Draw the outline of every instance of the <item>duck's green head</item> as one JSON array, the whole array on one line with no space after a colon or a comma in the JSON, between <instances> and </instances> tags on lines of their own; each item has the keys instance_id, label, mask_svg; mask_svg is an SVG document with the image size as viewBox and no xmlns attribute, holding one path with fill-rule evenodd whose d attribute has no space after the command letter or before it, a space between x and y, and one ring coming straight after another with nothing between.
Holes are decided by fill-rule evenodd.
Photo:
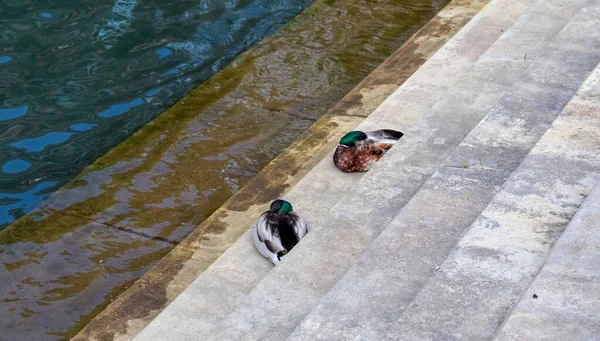
<instances>
[{"instance_id":1,"label":"duck's green head","mask_svg":"<svg viewBox=\"0 0 600 341\"><path fill-rule=\"evenodd\" d=\"M349 147L353 147L357 141L366 140L367 136L364 132L360 131L351 131L345 135L341 138L339 144L342 145Z\"/></svg>"},{"instance_id":2,"label":"duck's green head","mask_svg":"<svg viewBox=\"0 0 600 341\"><path fill-rule=\"evenodd\" d=\"M279 214L288 213L292 211L293 209L291 204L287 201L279 199L272 202L270 206L270 212Z\"/></svg>"}]
</instances>

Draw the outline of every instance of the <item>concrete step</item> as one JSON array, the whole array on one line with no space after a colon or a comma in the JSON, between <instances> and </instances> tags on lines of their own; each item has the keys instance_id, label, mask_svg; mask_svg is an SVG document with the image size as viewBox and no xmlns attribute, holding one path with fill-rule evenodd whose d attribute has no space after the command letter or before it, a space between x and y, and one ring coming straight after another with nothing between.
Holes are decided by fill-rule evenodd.
<instances>
[{"instance_id":1,"label":"concrete step","mask_svg":"<svg viewBox=\"0 0 600 341\"><path fill-rule=\"evenodd\" d=\"M493 0L484 8L400 87L356 128L365 131L384 128L397 129L408 133L411 127L419 123L423 117L429 115L440 99L455 87L465 74L471 70L476 62L504 32L508 30L527 9L534 0ZM365 173L355 173L351 174L341 173L332 165L333 149L286 197L310 219L312 225L318 228L330 218L332 203L337 203L344 197L348 197L348 192L353 190ZM316 203L314 193L319 193Z\"/></svg>"},{"instance_id":2,"label":"concrete step","mask_svg":"<svg viewBox=\"0 0 600 341\"><path fill-rule=\"evenodd\" d=\"M474 129L372 244L364 254L295 330L287 340L382 340L389 328L402 313L423 285L442 263L473 222L494 196L500 185L505 181L551 124L578 87L600 60L600 51L586 54L568 47L558 47L568 30L588 24L579 14L561 32L551 44L552 48L536 57L527 71L483 121ZM550 75L557 80L549 84L540 73L542 67L561 65ZM562 9L556 5L555 14L562 15ZM568 59L567 55L577 55L578 59ZM587 6L580 11L585 14Z\"/></svg>"},{"instance_id":3,"label":"concrete step","mask_svg":"<svg viewBox=\"0 0 600 341\"><path fill-rule=\"evenodd\" d=\"M591 340L600 338L600 189L600 185L596 185L554 246L543 267L503 326L495 340L499 341L510 340ZM597 91L595 100L600 101Z\"/></svg>"},{"instance_id":4,"label":"concrete step","mask_svg":"<svg viewBox=\"0 0 600 341\"><path fill-rule=\"evenodd\" d=\"M416 296L407 306L383 340L426 340L437 339L470 340L489 340L496 335L503 322L523 295L544 263L552 247L583 201L600 178L600 156L597 151L600 140L600 68L596 68L553 124L514 172L488 206L471 225L468 231L429 280L422 284ZM566 32L581 32L586 26L591 34L584 37L597 47L598 31L599 1L593 0L575 17L582 27L570 26ZM583 40L573 35L571 48ZM565 44L569 44L567 34L561 34Z\"/></svg>"},{"instance_id":5,"label":"concrete step","mask_svg":"<svg viewBox=\"0 0 600 341\"><path fill-rule=\"evenodd\" d=\"M345 194L337 205L328 204L317 209L324 217L305 215L310 207L300 207L302 212L311 222L318 221L313 230L286 258L281 265L272 270L210 336L207 340L231 340L241 338L245 340L280 340L288 336L296 326L317 304L389 222L417 191L438 166L510 89L512 83L520 78L531 64L502 60L481 60L457 79L456 87L448 90L436 104L415 124L408 127L405 141L392 149L390 153ZM503 34L515 37L519 43L525 40L522 36L532 36L529 48L534 55L545 50L549 40L557 34L569 20L563 14L570 11L572 17L583 3L571 1L566 3L561 10L561 15L541 23L535 16L528 16ZM389 127L388 123L400 116L397 109L373 117L378 123ZM540 1L533 6L538 12L547 12L547 1ZM321 191L307 192L302 195L320 196L325 194ZM562 101L557 110L561 108L570 96L557 98ZM423 75L430 80L432 75Z\"/></svg>"},{"instance_id":6,"label":"concrete step","mask_svg":"<svg viewBox=\"0 0 600 341\"><path fill-rule=\"evenodd\" d=\"M223 318L230 313L268 272L273 267L255 251L250 233L247 232L165 309L134 340L195 339L203 339L208 336ZM418 93L420 99L418 105L411 108L401 122L394 116L395 121L388 122L380 117L376 120L383 126L397 125L404 128L413 124L433 106L439 99L473 64L480 56L526 9L530 0L494 0L482 10L468 23L439 51L408 80L402 86L387 102L374 113L390 111L402 102L416 104L410 100ZM333 167L331 153L320 163L297 185L285 197L293 203L296 210L309 219L312 226L322 226L322 218L328 217L331 204L337 202L359 181L363 173L343 174ZM435 80L437 86L432 86L429 75L444 72L444 65L456 62L452 70L444 79ZM449 7L443 10L440 15L456 15L455 11L463 9L450 3Z\"/></svg>"}]
</instances>

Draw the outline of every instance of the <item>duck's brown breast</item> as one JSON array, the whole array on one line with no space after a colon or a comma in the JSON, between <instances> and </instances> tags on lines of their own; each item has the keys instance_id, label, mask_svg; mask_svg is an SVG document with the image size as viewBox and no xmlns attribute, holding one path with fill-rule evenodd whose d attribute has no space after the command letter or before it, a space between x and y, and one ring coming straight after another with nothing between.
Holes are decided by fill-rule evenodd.
<instances>
[{"instance_id":1,"label":"duck's brown breast","mask_svg":"<svg viewBox=\"0 0 600 341\"><path fill-rule=\"evenodd\" d=\"M333 156L333 161L336 166L341 170L345 172L363 172L367 171L370 167L370 162L375 161L372 156L366 155L360 155L359 151L355 148L350 148L346 147L338 146Z\"/></svg>"}]
</instances>

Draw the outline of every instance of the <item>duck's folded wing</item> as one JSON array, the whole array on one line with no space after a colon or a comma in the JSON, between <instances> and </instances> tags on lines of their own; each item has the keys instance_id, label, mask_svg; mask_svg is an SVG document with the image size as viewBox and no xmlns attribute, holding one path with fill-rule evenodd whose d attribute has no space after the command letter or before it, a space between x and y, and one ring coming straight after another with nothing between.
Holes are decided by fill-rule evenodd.
<instances>
[{"instance_id":1,"label":"duck's folded wing","mask_svg":"<svg viewBox=\"0 0 600 341\"><path fill-rule=\"evenodd\" d=\"M303 238L310 230L310 228L308 224L305 219L298 215L293 212L291 212L288 214L291 219L291 225L293 226L294 230L295 233L298 238L299 239Z\"/></svg>"},{"instance_id":2,"label":"duck's folded wing","mask_svg":"<svg viewBox=\"0 0 600 341\"><path fill-rule=\"evenodd\" d=\"M267 249L269 251L275 254L285 250L281 242L277 229L269 219L268 220L269 216L268 212L264 212L259 218L256 225L256 235L259 242L263 244Z\"/></svg>"},{"instance_id":3,"label":"duck's folded wing","mask_svg":"<svg viewBox=\"0 0 600 341\"><path fill-rule=\"evenodd\" d=\"M367 137L373 137L379 139L399 140L404 134L402 132L394 130L388 129L381 129L383 130L379 130L368 132L366 133Z\"/></svg>"},{"instance_id":4,"label":"duck's folded wing","mask_svg":"<svg viewBox=\"0 0 600 341\"><path fill-rule=\"evenodd\" d=\"M389 149L393 146L393 144L385 143L374 142L368 141L372 143L365 143L361 149L361 151L358 156L359 160L362 158L370 159L372 155L377 159L383 155Z\"/></svg>"},{"instance_id":5,"label":"duck's folded wing","mask_svg":"<svg viewBox=\"0 0 600 341\"><path fill-rule=\"evenodd\" d=\"M379 130L366 133L367 139L375 142L382 145L388 145L386 146L381 146L381 148L389 149L392 145L396 143L403 135L403 133L395 130L383 129L384 130Z\"/></svg>"}]
</instances>

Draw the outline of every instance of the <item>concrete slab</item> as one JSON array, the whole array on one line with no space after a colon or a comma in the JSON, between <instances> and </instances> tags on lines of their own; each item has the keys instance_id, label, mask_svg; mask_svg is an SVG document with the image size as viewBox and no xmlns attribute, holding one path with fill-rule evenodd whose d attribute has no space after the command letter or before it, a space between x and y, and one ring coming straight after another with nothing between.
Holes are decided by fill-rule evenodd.
<instances>
[{"instance_id":1,"label":"concrete slab","mask_svg":"<svg viewBox=\"0 0 600 341\"><path fill-rule=\"evenodd\" d=\"M587 198L553 248L543 267L505 323L495 340L565 340L582 341L600 338L600 265L600 186L597 185Z\"/></svg>"},{"instance_id":2,"label":"concrete slab","mask_svg":"<svg viewBox=\"0 0 600 341\"><path fill-rule=\"evenodd\" d=\"M465 73L473 67L474 63L527 9L534 0L510 0L506 1L493 1L487 6L434 55L397 90L370 115L371 119L363 121L359 127L364 130L381 129L381 123L402 130L413 122L417 120L430 111L432 106L438 102L461 78ZM396 113L394 116L388 113Z\"/></svg>"},{"instance_id":3,"label":"concrete slab","mask_svg":"<svg viewBox=\"0 0 600 341\"><path fill-rule=\"evenodd\" d=\"M574 94L576 90L593 66L583 73L579 73L578 83L562 87L552 87L547 85L526 80L521 80L513 84L510 96L502 98L498 104L482 122L474 129L460 146L456 148L445 162L451 166L493 170L512 171L519 165L523 158L555 119L562 109ZM573 74L566 63L564 68L557 73L557 77ZM532 70L528 70L523 78L527 79ZM596 54L596 61L600 60L600 54Z\"/></svg>"},{"instance_id":4,"label":"concrete slab","mask_svg":"<svg viewBox=\"0 0 600 341\"><path fill-rule=\"evenodd\" d=\"M143 329L134 340L202 340L206 335L232 308L253 288L252 284L258 282L273 266L259 258L255 257L255 250L250 230L248 231L206 270L161 313L148 327Z\"/></svg>"},{"instance_id":5,"label":"concrete slab","mask_svg":"<svg viewBox=\"0 0 600 341\"><path fill-rule=\"evenodd\" d=\"M494 184L500 185L519 164L550 125L595 65L589 62L571 60L566 60L561 69L552 71L556 80L564 80L551 85L532 81L528 74L536 71L528 69L521 80L512 85L510 94L503 97L495 108L475 128L444 162L447 168L440 168L427 182L374 242L360 259L295 330L288 340L381 340L395 319L399 317L425 282L435 271L489 201L495 194ZM554 52L550 51L540 55L540 63L550 59ZM600 61L600 53L588 55L590 60ZM495 175L486 177L481 175L473 179L473 174L489 174ZM464 183L477 184L473 190ZM453 174L448 174L447 169L453 170ZM577 25L587 24L584 20ZM589 65L587 70L581 65ZM577 76L578 83L573 81ZM365 177L362 182L371 178Z\"/></svg>"},{"instance_id":6,"label":"concrete slab","mask_svg":"<svg viewBox=\"0 0 600 341\"><path fill-rule=\"evenodd\" d=\"M405 188L406 184L398 185L398 179L377 173L386 168L392 169L407 166L420 168L437 167L466 136L492 109L501 110L496 104L508 106L508 98L502 98L508 93L515 93L528 86L527 82L517 81L523 74L528 75L531 64L525 64L521 61L494 60L482 57L474 65L473 69L465 73L451 89L415 124L404 129L405 135L400 144L392 149L380 162L379 166L369 172L353 192L334 207L333 214L337 219L368 222L372 224L385 226L389 220L385 212L397 210L403 206L404 194L397 194L389 189L395 186ZM577 88L557 89L551 93L549 87L544 86L536 93L547 91L553 101L547 103L548 107L560 109ZM398 111L374 112L359 128L381 122L393 121ZM525 19L519 19L517 33L511 28L504 34L517 38L521 35L531 35L539 37L537 29L529 31L522 26ZM563 11L570 10L573 15L582 5L580 0L576 0L564 3ZM555 24L549 27L556 36L567 21L556 17ZM549 43L543 40L538 40L529 47L539 49ZM366 198L380 204L365 206L360 204ZM550 6L554 6L546 2L539 2L531 8ZM549 124L559 111L553 110ZM578 73L580 84L586 76ZM532 90L522 95L535 95ZM561 19L563 26L556 26ZM489 49L495 49L494 43ZM489 78L485 75L496 75ZM519 84L515 89L512 85ZM462 165L462 159L458 165Z\"/></svg>"},{"instance_id":7,"label":"concrete slab","mask_svg":"<svg viewBox=\"0 0 600 341\"><path fill-rule=\"evenodd\" d=\"M454 100L447 99L448 103L464 103L462 111L436 104L431 113L412 126L408 127L407 139L393 150L374 169L361 179L358 186L352 188L331 211L333 218L325 221L322 227L315 226L315 233L309 234L283 262L266 276L240 305L208 339L213 340L231 340L239 338L250 340L279 340L288 336L299 321L318 303L321 298L360 255L364 249L410 199L448 154L497 102L502 97L502 93L472 94L469 102L465 99L469 94L457 91L450 93ZM387 124L399 116L396 112L387 112L379 118L376 111L367 121ZM499 67L505 67L504 61L485 61ZM572 3L570 9L574 14L579 8L579 3ZM505 73L506 77L514 77L516 73ZM543 40L536 42L542 46L547 43ZM464 81L469 83L469 78L465 74ZM478 113L479 107L487 110ZM525 29L522 34L528 34Z\"/></svg>"},{"instance_id":8,"label":"concrete slab","mask_svg":"<svg viewBox=\"0 0 600 341\"><path fill-rule=\"evenodd\" d=\"M591 99L586 94L599 92L600 69L596 68L564 111L565 115L560 116L505 184L502 190L474 223L467 234L458 244L456 248L435 274L427 282L387 335L388 340L473 339L489 339L495 336L504 321L528 287L546 259L550 250L585 198L599 179L600 159L597 153L597 147L600 142L600 101L596 102L594 109L580 112L580 95L588 105ZM588 6L597 6L592 1Z\"/></svg>"},{"instance_id":9,"label":"concrete slab","mask_svg":"<svg viewBox=\"0 0 600 341\"><path fill-rule=\"evenodd\" d=\"M562 29L562 21L570 19L573 13L568 8L574 4L582 5L588 2L584 0L563 2L555 1L549 1L543 6L533 8L523 15L522 19L514 25L510 33L502 36L495 45L484 53L482 57L483 60L495 60L522 61L525 63L536 59L541 51L538 44L535 43L539 40L546 40L555 36L551 32L555 29ZM530 34L522 34L527 31Z\"/></svg>"},{"instance_id":10,"label":"concrete slab","mask_svg":"<svg viewBox=\"0 0 600 341\"><path fill-rule=\"evenodd\" d=\"M510 173L491 171L445 167L438 170L425 184L373 243L357 262L331 290L319 304L294 331L286 340L381 340L389 328L435 269L436 265L442 263L465 229L486 206Z\"/></svg>"}]
</instances>

